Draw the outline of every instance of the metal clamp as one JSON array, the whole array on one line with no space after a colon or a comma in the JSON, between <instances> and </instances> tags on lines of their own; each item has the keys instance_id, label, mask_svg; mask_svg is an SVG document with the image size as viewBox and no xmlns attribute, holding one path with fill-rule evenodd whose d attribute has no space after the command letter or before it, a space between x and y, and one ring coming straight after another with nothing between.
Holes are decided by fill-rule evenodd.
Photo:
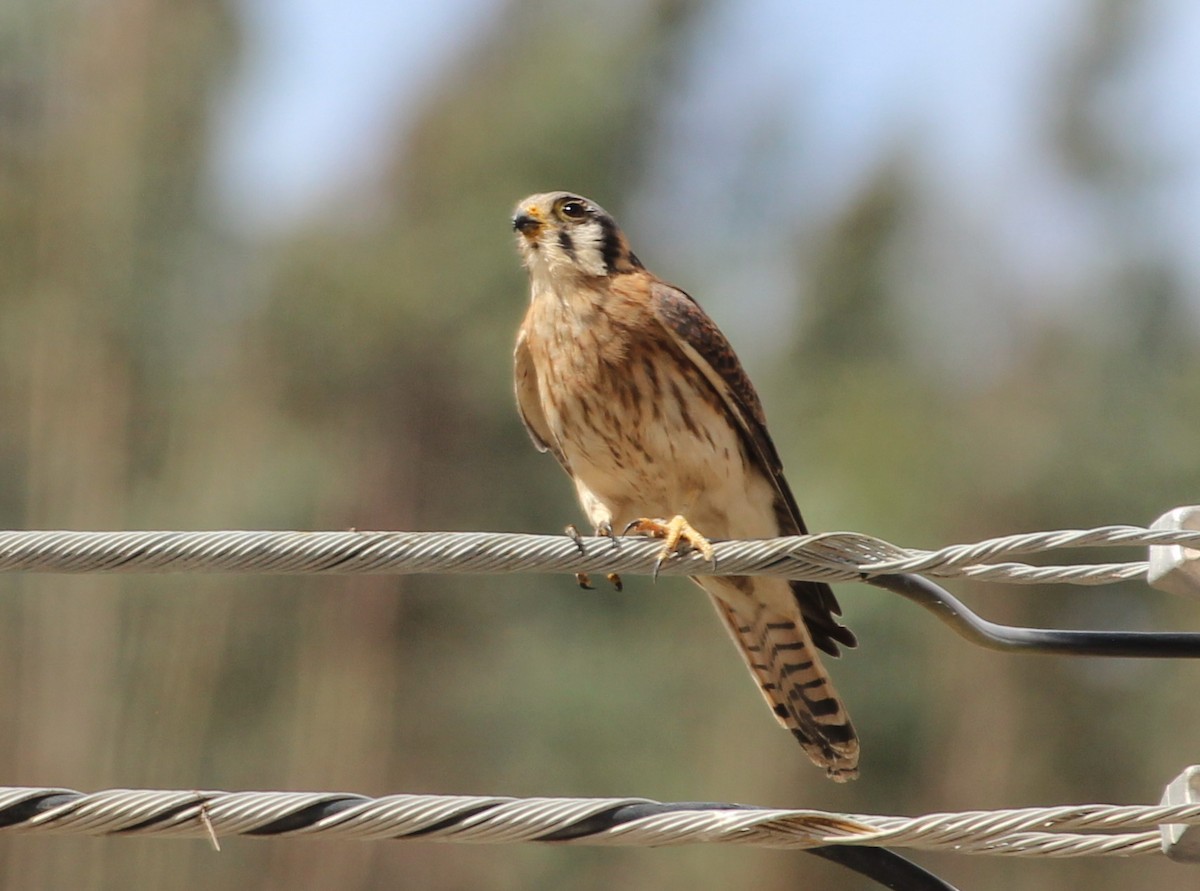
<instances>
[{"instance_id":1,"label":"metal clamp","mask_svg":"<svg viewBox=\"0 0 1200 891\"><path fill-rule=\"evenodd\" d=\"M1179 545L1150 546L1148 581L1152 586L1169 593L1200 598L1200 551ZM1153 523L1151 529L1158 531L1200 531L1200 506L1186 506L1177 508L1165 514Z\"/></svg>"},{"instance_id":2,"label":"metal clamp","mask_svg":"<svg viewBox=\"0 0 1200 891\"><path fill-rule=\"evenodd\" d=\"M1163 851L1171 859L1179 862L1200 863L1200 825L1174 824L1165 824L1160 827ZM1200 805L1200 765L1194 765L1187 768L1174 780L1168 785L1160 803L1165 806L1170 806L1191 804Z\"/></svg>"}]
</instances>

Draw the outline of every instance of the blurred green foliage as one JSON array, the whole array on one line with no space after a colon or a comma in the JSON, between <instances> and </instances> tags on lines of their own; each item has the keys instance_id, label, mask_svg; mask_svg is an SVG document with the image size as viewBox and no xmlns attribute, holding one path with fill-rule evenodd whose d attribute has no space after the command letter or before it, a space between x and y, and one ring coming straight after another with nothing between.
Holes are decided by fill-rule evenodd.
<instances>
[{"instance_id":1,"label":"blurred green foliage","mask_svg":"<svg viewBox=\"0 0 1200 891\"><path fill-rule=\"evenodd\" d=\"M512 408L507 364L526 293L505 220L513 201L530 192L569 186L619 212L631 194L701 6L666 1L621 7L621 15L514 2L429 95L419 119L396 148L383 218L355 228L314 223L276 243L250 242L227 233L204 207L201 169L214 94L239 53L236 27L220 3L114 0L104 4L27 4L0 13L0 523L9 528L439 528L555 531L578 516L565 478L529 445ZM864 738L864 777L846 789L827 784L769 717L703 598L683 583L630 580L626 592L579 593L567 578L321 578L11 576L0 579L0 783L28 785L587 795L719 800L888 813L1079 801L1150 801L1180 768L1195 760L1197 666L1014 657L974 651L907 605L850 585L841 597L863 645L834 666ZM810 522L924 547L1022 530L1148 521L1171 506L1200 500L1200 354L1171 273L1135 254L1116 258L1084 331L1016 318L1018 360L984 385L962 385L924 361L888 270L918 199L899 159L804 258L796 288L809 298L785 353L755 366L774 432ZM202 842L9 838L0 843L0 874L6 887L514 888L873 887L813 858L744 849L642 851L234 841L217 856ZM985 613L1000 620L1058 625L1187 628L1188 605L1141 591L994 590L960 585ZM1196 878L1168 863L1016 862L944 857L922 858L964 889L1169 888ZM1067 107L1062 152L1101 187L1123 188L1122 159L1082 136ZM1084 49L1075 78L1091 77L1116 35ZM679 281L704 301L704 281Z\"/></svg>"}]
</instances>

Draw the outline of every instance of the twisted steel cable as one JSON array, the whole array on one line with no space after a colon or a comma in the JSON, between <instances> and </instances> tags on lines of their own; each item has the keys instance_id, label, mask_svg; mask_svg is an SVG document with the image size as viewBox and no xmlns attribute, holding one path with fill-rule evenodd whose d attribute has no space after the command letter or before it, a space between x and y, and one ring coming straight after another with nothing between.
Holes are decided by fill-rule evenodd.
<instances>
[{"instance_id":1,"label":"twisted steel cable","mask_svg":"<svg viewBox=\"0 0 1200 891\"><path fill-rule=\"evenodd\" d=\"M658 574L659 542L638 538L620 539L477 532L388 532L156 531L140 532L0 531L0 571L129 573L218 572L293 574L416 573L612 572ZM847 532L757 540L714 542L716 561L711 565L697 552L674 555L661 568L662 573L680 575L772 575L834 582L860 580L912 600L972 643L998 650L1081 655L1157 658L1200 658L1200 633L1180 632L1065 631L1004 626L978 616L948 592L920 574L1022 584L1064 583L1093 586L1148 576L1147 561L1056 566L981 562L1001 556L1052 551L1061 548L1164 545L1179 549L1200 546L1200 531L1110 527L1017 535L929 551L905 549L870 536ZM1170 590L1187 591L1186 584L1178 582Z\"/></svg>"},{"instance_id":2,"label":"twisted steel cable","mask_svg":"<svg viewBox=\"0 0 1200 891\"><path fill-rule=\"evenodd\" d=\"M655 846L712 843L801 850L832 845L947 850L963 853L1064 858L1086 856L1136 856L1162 852L1161 827L1169 824L1200 825L1200 804L1160 806L1089 805L933 814L915 817L844 814L802 809L776 809L717 803L662 803L638 798L516 798L495 796L395 795L374 798L348 793L246 792L111 789L88 794L60 788L0 787L0 832L21 833L211 837L303 836L373 840L419 840L470 843L534 842L612 846Z\"/></svg>"},{"instance_id":3,"label":"twisted steel cable","mask_svg":"<svg viewBox=\"0 0 1200 891\"><path fill-rule=\"evenodd\" d=\"M0 571L105 573L222 572L282 574L588 572L653 573L660 543L638 538L585 538L578 544L566 536L476 532L440 532L148 531L142 532L0 531ZM1063 548L1166 545L1200 548L1200 532L1112 526L1102 528L1016 535L928 551L903 548L870 536L846 532L756 540L715 542L716 566L694 552L674 556L661 567L662 575L775 575L811 580L848 581L902 573L921 573L942 578L960 577L1019 584L1063 583L1095 586L1146 576L1147 562L1036 566L1018 562L988 563L996 557L1045 552Z\"/></svg>"}]
</instances>

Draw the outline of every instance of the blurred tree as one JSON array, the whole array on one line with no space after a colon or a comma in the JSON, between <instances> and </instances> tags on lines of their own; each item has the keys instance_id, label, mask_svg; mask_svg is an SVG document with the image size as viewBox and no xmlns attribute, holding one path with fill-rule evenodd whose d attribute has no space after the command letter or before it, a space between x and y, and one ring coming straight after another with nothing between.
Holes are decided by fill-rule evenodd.
<instances>
[{"instance_id":1,"label":"blurred tree","mask_svg":"<svg viewBox=\"0 0 1200 891\"><path fill-rule=\"evenodd\" d=\"M0 290L5 320L0 360L4 382L3 517L10 527L123 528L137 523L134 495L151 481L162 460L164 421L180 394L162 386L163 356L171 356L158 325L176 254L195 234L196 173L210 77L228 54L230 36L219 8L211 3L164 4L117 2L74 9L62 4L6 6L2 14L4 59L0 74L0 197L4 281ZM6 578L3 706L10 718L0 733L0 752L12 782L101 786L131 778L130 765L154 761L157 721L165 712L189 718L211 691L211 660L179 661L158 679L190 682L163 688L144 682L125 660L139 631L153 642L187 615L187 607L138 607L119 580L94 576L70 580L32 577ZM5 841L2 869L8 884L53 887L93 881L130 886L154 874L154 865L177 872L181 859L165 851L138 856L127 850L101 857L88 845L49 850ZM169 753L184 761L195 748L184 745Z\"/></svg>"},{"instance_id":2,"label":"blurred tree","mask_svg":"<svg viewBox=\"0 0 1200 891\"><path fill-rule=\"evenodd\" d=\"M0 7L0 309L0 515L8 527L502 528L553 531L578 517L565 477L526 443L510 398L509 353L526 294L505 216L523 194L561 187L589 193L619 215L646 162L651 134L703 43L708 6L668 0L584 7L513 1L431 89L421 115L397 137L396 160L363 214L331 214L274 243L239 242L208 216L200 174L214 92L238 56L237 32L221 3L108 2ZM1145 800L1190 758L1192 666L1011 658L974 651L907 605L848 585L841 597L864 646L834 666L865 738L865 778L848 790L826 785L771 722L702 599L678 582L582 595L567 578L146 578L5 577L0 602L1 758L12 784L275 788L649 796L900 812L1087 799ZM927 361L918 332L942 331L911 304L902 256L910 250L958 251L966 240L930 242L927 197L903 153L889 159L848 212L802 243L795 292L809 297L788 350L759 382L792 481L817 528L855 528L918 546L1036 528L1144 520L1200 491L1193 441L1200 419L1200 367L1179 278L1120 226L1147 177L1144 160L1106 145L1089 126L1089 98L1113 69L1143 4L1095 4L1095 25L1066 69L1057 108L1061 159L1113 221L1113 268L1077 326L1014 316L1016 355L996 376L962 381ZM603 851L288 843L234 844L217 859L199 843L0 840L0 872L12 886L264 884L281 887L481 887L873 887L809 858L748 851ZM987 614L1004 621L1186 627L1184 607L1155 597L963 588ZM950 859L930 858L964 888L1130 888L1125 867ZM1179 872L1158 864L1137 867L1147 887L1170 887ZM949 285L927 305L951 309Z\"/></svg>"}]
</instances>

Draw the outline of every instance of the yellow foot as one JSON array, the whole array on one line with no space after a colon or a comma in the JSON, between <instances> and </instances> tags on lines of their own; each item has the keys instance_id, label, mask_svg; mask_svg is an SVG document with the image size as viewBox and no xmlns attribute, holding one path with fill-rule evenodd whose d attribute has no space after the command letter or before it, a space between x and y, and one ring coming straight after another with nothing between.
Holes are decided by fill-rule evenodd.
<instances>
[{"instance_id":1,"label":"yellow foot","mask_svg":"<svg viewBox=\"0 0 1200 891\"><path fill-rule=\"evenodd\" d=\"M710 542L703 536L681 515L677 515L670 520L642 518L633 521L625 527L624 534L633 532L651 537L664 538L664 543L655 563L653 575L656 579L661 567L672 554L680 552L681 545L686 545L700 552L711 565L716 566L715 552Z\"/></svg>"},{"instance_id":2,"label":"yellow foot","mask_svg":"<svg viewBox=\"0 0 1200 891\"><path fill-rule=\"evenodd\" d=\"M590 577L587 573L580 572L575 574L576 581L580 588L587 590L594 590ZM618 573L606 573L606 579L618 592L623 591L623 581Z\"/></svg>"}]
</instances>

